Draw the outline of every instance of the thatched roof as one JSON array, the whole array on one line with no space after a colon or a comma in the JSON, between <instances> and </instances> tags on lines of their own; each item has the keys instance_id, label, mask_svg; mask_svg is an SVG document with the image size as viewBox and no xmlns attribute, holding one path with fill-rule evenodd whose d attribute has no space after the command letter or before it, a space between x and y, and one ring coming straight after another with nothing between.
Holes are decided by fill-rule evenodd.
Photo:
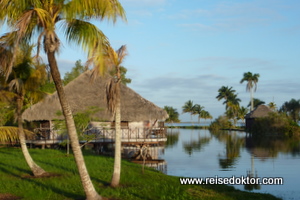
<instances>
[{"instance_id":1,"label":"thatched roof","mask_svg":"<svg viewBox=\"0 0 300 200\"><path fill-rule=\"evenodd\" d=\"M247 114L245 118L252 118L267 117L270 112L273 112L268 106L264 105L259 105L258 107L249 113Z\"/></svg>"},{"instance_id":2,"label":"thatched roof","mask_svg":"<svg viewBox=\"0 0 300 200\"><path fill-rule=\"evenodd\" d=\"M78 112L81 112L92 107L97 107L102 109L93 116L100 120L111 121L113 117L111 113L107 111L105 96L105 88L108 78L99 77L93 82L90 81L91 72L87 71L64 87L69 103L74 114ZM128 87L121 84L121 121L140 121L157 119L160 120L164 120L169 117L165 110L160 108L151 102L145 99ZM23 114L23 119L27 121L35 121L59 119L63 119L63 115L59 116L56 114L62 109L56 92L48 96L43 100L27 109Z\"/></svg>"}]
</instances>

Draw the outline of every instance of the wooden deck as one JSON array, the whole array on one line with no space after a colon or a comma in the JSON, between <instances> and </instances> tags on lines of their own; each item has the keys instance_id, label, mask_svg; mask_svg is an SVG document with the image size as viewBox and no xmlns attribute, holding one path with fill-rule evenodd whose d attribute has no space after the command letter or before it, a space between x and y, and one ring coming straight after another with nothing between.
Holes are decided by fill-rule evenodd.
<instances>
[{"instance_id":1,"label":"wooden deck","mask_svg":"<svg viewBox=\"0 0 300 200\"><path fill-rule=\"evenodd\" d=\"M121 139L122 145L148 144L157 144L168 141L165 132L165 128L161 129L148 130L150 129L139 130L121 129ZM26 143L38 146L53 145L57 145L63 142L65 143L67 140L67 135L62 135L54 134L51 129L43 128L41 129L36 129L35 132L37 133L36 138L26 140ZM115 142L114 135L114 129L95 129L83 135L87 137L85 139L78 141L82 144L86 143L93 144L109 144Z\"/></svg>"}]
</instances>

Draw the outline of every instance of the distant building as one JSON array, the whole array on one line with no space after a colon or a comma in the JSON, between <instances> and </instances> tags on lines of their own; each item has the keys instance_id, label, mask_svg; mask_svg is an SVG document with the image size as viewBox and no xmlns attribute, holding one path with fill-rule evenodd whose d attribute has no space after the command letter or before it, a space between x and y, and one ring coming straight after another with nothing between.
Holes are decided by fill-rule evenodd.
<instances>
[{"instance_id":1,"label":"distant building","mask_svg":"<svg viewBox=\"0 0 300 200\"><path fill-rule=\"evenodd\" d=\"M249 113L245 116L246 122L246 129L249 130L250 130L254 123L255 123L255 119L257 118L266 117L270 114L269 113L273 112L268 106L264 105L259 105L258 107Z\"/></svg>"}]
</instances>

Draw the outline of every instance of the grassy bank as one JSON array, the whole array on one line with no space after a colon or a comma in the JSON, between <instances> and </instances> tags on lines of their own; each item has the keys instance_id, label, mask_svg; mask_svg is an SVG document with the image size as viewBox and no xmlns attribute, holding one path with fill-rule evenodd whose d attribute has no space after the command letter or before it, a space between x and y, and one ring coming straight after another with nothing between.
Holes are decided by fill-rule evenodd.
<instances>
[{"instance_id":1,"label":"grassy bank","mask_svg":"<svg viewBox=\"0 0 300 200\"><path fill-rule=\"evenodd\" d=\"M121 187L114 189L108 186L110 181L113 169L113 159L109 157L105 157L93 154L88 152L84 152L87 167L97 191L104 197L116 200L129 200L134 199L139 200L168 199L172 200L189 199L218 199L222 200L257 199L263 199L265 200L278 199L270 195L254 193L249 193L236 190L232 187L221 185L207 185L203 186L189 185L180 185L179 178L165 175L152 169L148 169L142 174L140 165L124 161L122 163ZM72 155L66 157L65 152L57 150L49 150L31 149L30 152L35 161L48 172L54 173L58 176L39 178L34 178L30 176L30 171L24 160L20 149L16 148L0 148L0 196L9 196L13 195L26 200L48 200L84 199L84 194L78 174L74 159Z\"/></svg>"}]
</instances>

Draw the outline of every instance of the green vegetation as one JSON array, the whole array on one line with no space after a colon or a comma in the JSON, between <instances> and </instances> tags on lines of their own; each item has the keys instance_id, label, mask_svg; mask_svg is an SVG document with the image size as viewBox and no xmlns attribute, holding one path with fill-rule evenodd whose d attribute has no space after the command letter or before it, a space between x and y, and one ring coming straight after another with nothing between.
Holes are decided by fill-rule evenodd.
<instances>
[{"instance_id":1,"label":"green vegetation","mask_svg":"<svg viewBox=\"0 0 300 200\"><path fill-rule=\"evenodd\" d=\"M286 115L282 113L278 113L274 112L269 114L268 117L263 117L255 119L255 122L251 128L250 132L255 135L269 135L287 137L295 137L300 138L300 129L299 125Z\"/></svg>"},{"instance_id":2,"label":"green vegetation","mask_svg":"<svg viewBox=\"0 0 300 200\"><path fill-rule=\"evenodd\" d=\"M250 193L237 190L232 187L221 185L205 185L201 186L191 185L180 185L179 178L166 175L149 168L146 169L144 174L141 173L142 166L132 163L126 161L122 161L121 186L116 188L109 187L112 171L113 173L113 158L100 156L94 154L88 151L83 151L89 173L97 191L103 196L107 198L122 200L136 200L141 199L145 200L160 199L178 199L210 199L223 200L256 199L271 200L279 199L267 194ZM25 200L41 200L54 199L58 200L69 199L85 199L85 193L83 191L73 155L67 156L61 151L48 149L43 150L37 149L30 149L31 156L44 168L48 171L53 173L54 176L48 177L35 178L31 177L29 168L27 168L20 149L16 148L0 148L0 195L14 195Z\"/></svg>"},{"instance_id":3,"label":"green vegetation","mask_svg":"<svg viewBox=\"0 0 300 200\"><path fill-rule=\"evenodd\" d=\"M166 123L167 122L173 123L180 122L179 118L179 114L177 110L177 109L174 108L170 106L164 106L164 110L166 110L167 114L168 112L169 117L170 118L166 119Z\"/></svg>"},{"instance_id":4,"label":"green vegetation","mask_svg":"<svg viewBox=\"0 0 300 200\"><path fill-rule=\"evenodd\" d=\"M231 122L228 117L224 115L225 116L220 116L211 123L209 127L210 130L216 130L225 129L229 129L233 128L233 126Z\"/></svg>"},{"instance_id":5,"label":"green vegetation","mask_svg":"<svg viewBox=\"0 0 300 200\"><path fill-rule=\"evenodd\" d=\"M200 119L202 118L206 120L207 119L212 119L212 117L209 112L204 110L204 106L202 106L198 104L193 104L193 101L189 100L182 106L183 112L184 113L190 113L191 117L191 122L192 120L192 116L194 115L198 115L198 123L200 123Z\"/></svg>"}]
</instances>

